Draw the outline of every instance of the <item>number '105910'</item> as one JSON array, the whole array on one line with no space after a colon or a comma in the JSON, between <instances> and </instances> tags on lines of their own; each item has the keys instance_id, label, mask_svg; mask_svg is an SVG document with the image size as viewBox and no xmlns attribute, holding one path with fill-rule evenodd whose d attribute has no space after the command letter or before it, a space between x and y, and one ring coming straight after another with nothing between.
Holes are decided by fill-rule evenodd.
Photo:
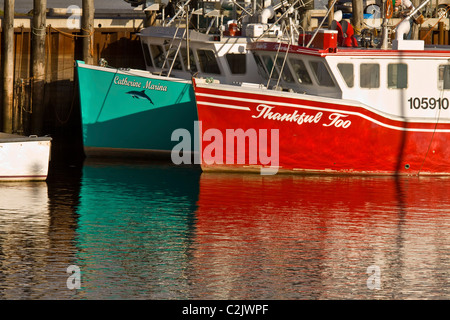
<instances>
[{"instance_id":1,"label":"number '105910'","mask_svg":"<svg viewBox=\"0 0 450 320\"><path fill-rule=\"evenodd\" d=\"M441 109L448 109L449 107L449 100L446 98L430 98L426 97L420 98L417 97L413 98L412 97L408 99L410 109L421 109L419 108L426 109L436 109L434 108Z\"/></svg>"}]
</instances>

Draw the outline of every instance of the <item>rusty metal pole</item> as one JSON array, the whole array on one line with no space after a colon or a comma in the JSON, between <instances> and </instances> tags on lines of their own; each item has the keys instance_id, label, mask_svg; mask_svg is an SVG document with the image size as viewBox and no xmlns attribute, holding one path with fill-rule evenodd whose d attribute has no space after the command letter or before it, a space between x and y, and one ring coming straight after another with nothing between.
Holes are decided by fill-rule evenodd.
<instances>
[{"instance_id":1,"label":"rusty metal pole","mask_svg":"<svg viewBox=\"0 0 450 320\"><path fill-rule=\"evenodd\" d=\"M85 37L83 39L83 46L82 50L83 54L83 59L86 64L91 64L92 66L94 59L93 55L94 23L94 11L95 13L94 4L94 0L82 0L82 16L81 23L82 33Z\"/></svg>"},{"instance_id":2,"label":"rusty metal pole","mask_svg":"<svg viewBox=\"0 0 450 320\"><path fill-rule=\"evenodd\" d=\"M4 17L2 21L2 34L3 38L2 51L2 75L3 85L2 92L3 122L3 131L7 133L13 133L13 113L14 69L14 8L15 0L4 1Z\"/></svg>"},{"instance_id":3,"label":"rusty metal pole","mask_svg":"<svg viewBox=\"0 0 450 320\"><path fill-rule=\"evenodd\" d=\"M33 80L32 103L32 126L31 130L33 134L40 135L43 133L43 128L45 111L44 96L45 87L46 45L46 22L47 0L34 0L32 27L32 72Z\"/></svg>"}]
</instances>

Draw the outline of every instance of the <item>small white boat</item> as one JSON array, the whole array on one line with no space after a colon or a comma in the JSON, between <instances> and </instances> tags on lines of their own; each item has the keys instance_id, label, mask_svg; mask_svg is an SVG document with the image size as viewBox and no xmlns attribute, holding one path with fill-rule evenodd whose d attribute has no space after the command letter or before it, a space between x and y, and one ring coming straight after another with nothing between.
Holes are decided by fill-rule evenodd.
<instances>
[{"instance_id":1,"label":"small white boat","mask_svg":"<svg viewBox=\"0 0 450 320\"><path fill-rule=\"evenodd\" d=\"M24 136L13 134L8 134L0 132L0 181L28 181L47 180L50 159L51 141L51 137Z\"/></svg>"}]
</instances>

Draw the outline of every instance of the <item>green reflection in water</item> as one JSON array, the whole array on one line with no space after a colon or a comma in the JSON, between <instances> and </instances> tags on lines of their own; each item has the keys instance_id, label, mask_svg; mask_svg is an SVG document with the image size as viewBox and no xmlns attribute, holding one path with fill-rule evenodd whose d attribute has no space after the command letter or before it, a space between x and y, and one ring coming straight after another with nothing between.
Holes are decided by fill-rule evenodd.
<instances>
[{"instance_id":1,"label":"green reflection in water","mask_svg":"<svg viewBox=\"0 0 450 320\"><path fill-rule=\"evenodd\" d=\"M190 236L194 229L196 205L198 199L200 170L193 168L121 164L93 164L84 166L78 211L79 217L77 232L78 264L81 268L82 288L79 293L84 298L124 298L128 299L145 298L182 298L187 284L183 274L188 262Z\"/></svg>"}]
</instances>

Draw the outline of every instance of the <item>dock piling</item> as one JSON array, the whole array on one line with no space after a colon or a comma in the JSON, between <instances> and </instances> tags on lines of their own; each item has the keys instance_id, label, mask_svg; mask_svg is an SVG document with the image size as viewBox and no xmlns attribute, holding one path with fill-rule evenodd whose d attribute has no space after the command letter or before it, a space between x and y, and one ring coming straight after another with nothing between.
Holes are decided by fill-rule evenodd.
<instances>
[{"instance_id":1,"label":"dock piling","mask_svg":"<svg viewBox=\"0 0 450 320\"><path fill-rule=\"evenodd\" d=\"M82 12L81 27L84 35L83 40L83 50L82 48L83 55L83 59L86 64L93 64L93 47L94 25L94 11L95 13L94 4L94 0L82 0Z\"/></svg>"},{"instance_id":2,"label":"dock piling","mask_svg":"<svg viewBox=\"0 0 450 320\"><path fill-rule=\"evenodd\" d=\"M4 17L2 21L2 38L3 42L2 47L2 79L3 83L2 90L2 103L3 111L2 113L3 117L2 121L3 127L2 131L8 133L13 133L13 103L14 81L14 12L15 0L4 1Z\"/></svg>"},{"instance_id":3,"label":"dock piling","mask_svg":"<svg viewBox=\"0 0 450 320\"><path fill-rule=\"evenodd\" d=\"M45 81L46 49L46 22L47 0L34 0L32 27L31 29L32 33L32 78L33 83L32 98L32 133L38 135L42 134L45 109L44 101Z\"/></svg>"},{"instance_id":4,"label":"dock piling","mask_svg":"<svg viewBox=\"0 0 450 320\"><path fill-rule=\"evenodd\" d=\"M363 4L363 0L352 0L352 11L353 15L352 19L352 23L354 27L355 34L360 34L364 24Z\"/></svg>"}]
</instances>

